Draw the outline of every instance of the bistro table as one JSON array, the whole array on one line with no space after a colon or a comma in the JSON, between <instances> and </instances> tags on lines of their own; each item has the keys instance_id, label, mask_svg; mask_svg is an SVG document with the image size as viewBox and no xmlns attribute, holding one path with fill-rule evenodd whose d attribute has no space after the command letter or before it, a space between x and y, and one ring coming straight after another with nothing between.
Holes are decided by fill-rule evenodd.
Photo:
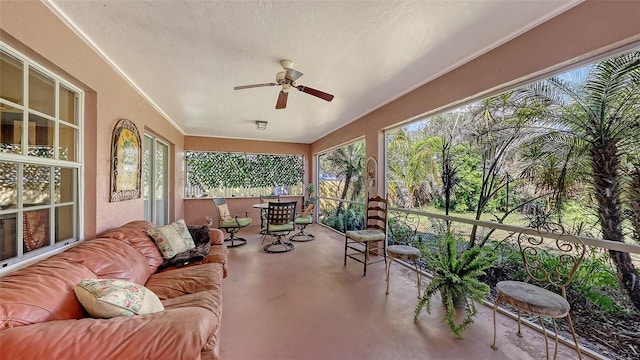
<instances>
[{"instance_id":1,"label":"bistro table","mask_svg":"<svg viewBox=\"0 0 640 360\"><path fill-rule=\"evenodd\" d=\"M255 208L260 209L260 216L262 217L264 212L266 212L268 208L269 203L259 203L257 204L253 204L252 207ZM266 228L261 228L260 232L263 236L266 235Z\"/></svg>"}]
</instances>

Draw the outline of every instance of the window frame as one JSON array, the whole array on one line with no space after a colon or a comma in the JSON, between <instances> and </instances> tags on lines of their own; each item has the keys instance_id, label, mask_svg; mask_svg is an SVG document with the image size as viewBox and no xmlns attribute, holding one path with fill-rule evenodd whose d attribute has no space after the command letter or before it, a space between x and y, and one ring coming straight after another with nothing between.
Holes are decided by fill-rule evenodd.
<instances>
[{"instance_id":1,"label":"window frame","mask_svg":"<svg viewBox=\"0 0 640 360\"><path fill-rule=\"evenodd\" d=\"M22 63L22 105L0 97L0 104L14 108L22 114L21 149L19 153L10 153L0 152L0 163L17 165L16 177L15 181L17 194L14 208L0 210L0 215L15 216L15 237L16 255L0 261L0 275L39 260L64 249L81 240L84 229L84 120L84 107L85 95L84 91L53 71L48 69L23 53L0 41L0 51ZM25 206L23 201L24 183L24 169L26 165L43 167L49 169L48 199L45 204L39 204L32 206ZM49 244L25 253L24 234L24 213L31 211L42 210L47 209L49 214L48 228ZM30 108L29 77L32 71L53 79L54 111L53 116ZM52 158L29 155L29 127L31 115L44 119L52 124L53 139L51 144L45 144L54 150ZM71 238L56 239L58 222L56 222L57 210L70 207L72 212ZM71 170L70 184L71 200L56 199L56 169ZM73 110L74 116L73 122L61 119L61 93L63 89L72 92L76 98ZM61 126L73 130L73 160L61 159ZM68 145L70 140L66 139L62 146ZM33 145L38 146L37 142Z\"/></svg>"}]
</instances>

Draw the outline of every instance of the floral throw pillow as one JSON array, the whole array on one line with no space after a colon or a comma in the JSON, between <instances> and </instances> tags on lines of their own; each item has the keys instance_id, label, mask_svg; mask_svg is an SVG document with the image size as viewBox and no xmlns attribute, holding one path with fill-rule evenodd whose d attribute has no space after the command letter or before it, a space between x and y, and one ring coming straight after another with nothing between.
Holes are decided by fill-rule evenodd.
<instances>
[{"instance_id":1,"label":"floral throw pillow","mask_svg":"<svg viewBox=\"0 0 640 360\"><path fill-rule=\"evenodd\" d=\"M84 279L74 287L74 291L79 301L88 313L95 318L110 318L118 316L128 316L159 312L165 310L158 297L150 290L141 285L122 280L114 279Z\"/></svg>"},{"instance_id":2,"label":"floral throw pillow","mask_svg":"<svg viewBox=\"0 0 640 360\"><path fill-rule=\"evenodd\" d=\"M183 219L181 219L167 225L154 228L147 230L147 233L153 238L161 253L164 259L171 259L176 255L185 251L195 248L195 244Z\"/></svg>"}]
</instances>

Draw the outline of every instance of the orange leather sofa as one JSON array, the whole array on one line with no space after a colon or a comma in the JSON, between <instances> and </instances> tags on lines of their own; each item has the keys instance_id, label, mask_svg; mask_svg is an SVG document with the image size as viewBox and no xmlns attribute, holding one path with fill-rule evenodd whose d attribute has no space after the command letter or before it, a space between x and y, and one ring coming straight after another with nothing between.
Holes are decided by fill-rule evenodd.
<instances>
[{"instance_id":1,"label":"orange leather sofa","mask_svg":"<svg viewBox=\"0 0 640 360\"><path fill-rule=\"evenodd\" d=\"M227 273L227 251L223 242L224 234L216 229L210 230L211 249L204 260L179 267L172 267L157 271L163 259L153 240L145 232L155 224L144 221L135 221L101 234L98 238L86 241L68 250L0 278L0 358L7 359L218 359L221 314L222 310L222 281ZM155 293L164 305L165 311L143 315L123 316L106 319L96 319L89 316L77 299L73 289L82 279L122 279L143 285Z\"/></svg>"}]
</instances>

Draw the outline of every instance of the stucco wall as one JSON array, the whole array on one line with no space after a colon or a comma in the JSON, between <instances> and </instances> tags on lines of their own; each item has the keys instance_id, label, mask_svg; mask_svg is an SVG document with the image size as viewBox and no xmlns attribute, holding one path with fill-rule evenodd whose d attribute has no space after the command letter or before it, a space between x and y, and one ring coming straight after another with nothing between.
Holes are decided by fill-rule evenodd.
<instances>
[{"instance_id":1,"label":"stucco wall","mask_svg":"<svg viewBox=\"0 0 640 360\"><path fill-rule=\"evenodd\" d=\"M182 197L184 185L183 134L175 128L165 119L124 79L119 75L40 1L0 1L0 39L86 91L84 153L85 172L84 195L85 206L84 211L85 226L84 237L89 239L97 233L132 220L143 218L143 199L110 203L110 182L111 142L113 127L119 119L126 118L133 121L142 135L146 129L152 131L171 143L171 155L175 165L172 169L172 182L171 219L183 217L183 204Z\"/></svg>"}]
</instances>

